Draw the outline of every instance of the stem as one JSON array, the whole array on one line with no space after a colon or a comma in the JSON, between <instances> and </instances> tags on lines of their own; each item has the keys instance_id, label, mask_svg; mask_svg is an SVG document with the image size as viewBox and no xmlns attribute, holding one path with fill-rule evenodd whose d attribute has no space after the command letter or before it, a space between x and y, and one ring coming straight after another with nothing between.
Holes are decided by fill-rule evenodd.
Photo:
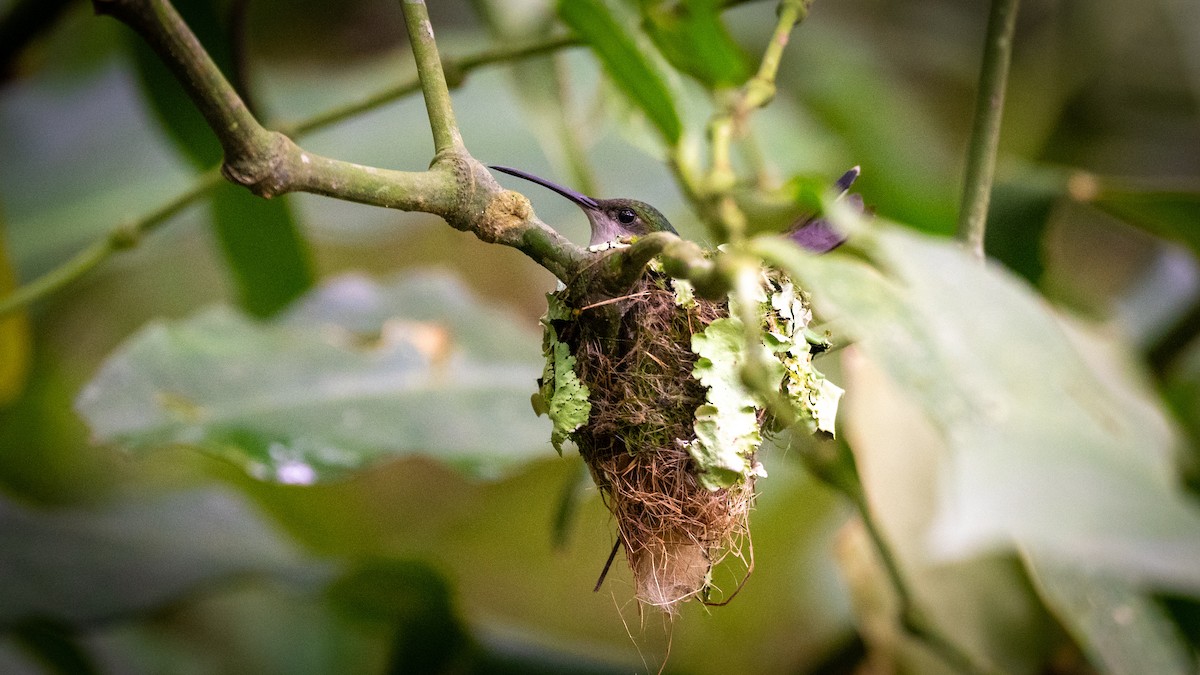
<instances>
[{"instance_id":1,"label":"stem","mask_svg":"<svg viewBox=\"0 0 1200 675\"><path fill-rule=\"evenodd\" d=\"M697 195L694 201L705 217L715 237L737 243L744 238L746 218L730 194L737 181L731 158L731 146L735 138L743 135L748 117L754 110L764 107L774 98L776 91L775 81L784 49L795 26L804 19L813 0L781 0L778 6L778 18L771 38L762 56L758 70L729 100L725 106L713 116L709 124L709 134L711 146L711 164L707 175L699 189L693 188L686 192Z\"/></svg>"},{"instance_id":2,"label":"stem","mask_svg":"<svg viewBox=\"0 0 1200 675\"><path fill-rule=\"evenodd\" d=\"M411 46L416 62L435 146L435 154L450 152L464 152L464 144L455 119L448 87L424 0L403 0L404 15Z\"/></svg>"},{"instance_id":3,"label":"stem","mask_svg":"<svg viewBox=\"0 0 1200 675\"><path fill-rule=\"evenodd\" d=\"M782 53L788 42L790 33L795 26L807 17L808 10L814 0L781 0L778 11L778 20L771 40L763 55L758 73L743 89L741 104L747 109L751 107L761 107L767 104L774 95L777 72L782 59Z\"/></svg>"},{"instance_id":4,"label":"stem","mask_svg":"<svg viewBox=\"0 0 1200 675\"><path fill-rule=\"evenodd\" d=\"M728 270L718 269L715 263L707 258L699 245L669 232L656 232L638 238L628 248L616 249L588 267L582 272L592 275L585 287L596 289L610 297L615 297L626 293L631 285L641 277L647 264L654 258L660 259L667 274L675 278L690 281L700 296L708 298L721 298L728 292L730 286Z\"/></svg>"},{"instance_id":5,"label":"stem","mask_svg":"<svg viewBox=\"0 0 1200 675\"><path fill-rule=\"evenodd\" d=\"M225 155L222 171L225 177L263 197L271 197L295 191L304 191L403 210L430 212L452 220L459 206L454 177L446 167L436 171L416 172L387 171L322 157L305 151L284 135L264 128L254 117L168 0L93 0L97 12L111 14L137 31L175 74L220 141Z\"/></svg>"},{"instance_id":6,"label":"stem","mask_svg":"<svg viewBox=\"0 0 1200 675\"><path fill-rule=\"evenodd\" d=\"M957 236L978 259L983 259L986 222L995 166L1012 45L1019 0L992 0L980 77L980 83L968 152L963 198L957 226Z\"/></svg>"}]
</instances>

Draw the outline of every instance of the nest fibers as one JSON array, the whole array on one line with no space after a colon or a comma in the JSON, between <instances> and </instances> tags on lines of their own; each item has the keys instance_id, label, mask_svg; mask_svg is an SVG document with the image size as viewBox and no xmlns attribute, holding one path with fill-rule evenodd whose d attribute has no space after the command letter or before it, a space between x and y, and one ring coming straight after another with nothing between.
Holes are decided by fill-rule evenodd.
<instances>
[{"instance_id":1,"label":"nest fibers","mask_svg":"<svg viewBox=\"0 0 1200 675\"><path fill-rule=\"evenodd\" d=\"M640 601L673 614L679 603L696 596L708 603L713 565L731 554L744 563L747 577L753 566L748 524L756 479L766 475L756 457L764 428L770 425L758 399L741 384L740 365L745 357L744 331L738 319L729 317L729 303L694 298L687 285L651 270L624 296L573 307L573 288L548 295L549 311L544 319L547 365L533 405L554 422L553 442L560 453L563 440L574 440L618 526L618 544L624 548ZM781 387L814 431L830 432L840 390L812 369L810 343L803 337L811 315L803 298L781 274L764 272L759 308L763 323L763 349L776 369Z\"/></svg>"}]
</instances>

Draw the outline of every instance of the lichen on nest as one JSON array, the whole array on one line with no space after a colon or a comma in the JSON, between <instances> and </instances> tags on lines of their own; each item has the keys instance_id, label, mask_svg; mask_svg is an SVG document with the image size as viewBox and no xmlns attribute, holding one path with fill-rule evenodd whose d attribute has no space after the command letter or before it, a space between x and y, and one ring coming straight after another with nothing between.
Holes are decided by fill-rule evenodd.
<instances>
[{"instance_id":1,"label":"lichen on nest","mask_svg":"<svg viewBox=\"0 0 1200 675\"><path fill-rule=\"evenodd\" d=\"M709 601L711 571L714 565L730 554L744 562L747 576L753 567L748 524L756 479L766 475L756 457L764 427L772 424L755 395L744 388L739 373L744 351L742 323L729 313L729 303L693 297L688 286L651 269L621 297L597 300L570 286L548 296L549 311L543 320L547 363L533 407L551 418L556 450L566 438L574 441L618 527L618 538L634 576L638 600L673 614L681 602L696 597ZM801 295L779 272L764 272L760 311L765 342L759 346L775 369L782 390L814 429L832 433L832 416L840 391L811 368L809 344L804 337L810 315ZM726 601L738 589L726 589ZM819 407L825 420L811 413Z\"/></svg>"}]
</instances>

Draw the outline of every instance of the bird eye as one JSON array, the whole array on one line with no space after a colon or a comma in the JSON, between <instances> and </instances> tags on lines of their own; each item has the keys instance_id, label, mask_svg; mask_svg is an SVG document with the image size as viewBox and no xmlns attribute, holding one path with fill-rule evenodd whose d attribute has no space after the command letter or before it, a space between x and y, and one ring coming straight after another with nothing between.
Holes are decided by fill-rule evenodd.
<instances>
[{"instance_id":1,"label":"bird eye","mask_svg":"<svg viewBox=\"0 0 1200 675\"><path fill-rule=\"evenodd\" d=\"M636 219L636 215L634 211L624 207L617 212L617 217L620 223L627 225L633 223Z\"/></svg>"}]
</instances>

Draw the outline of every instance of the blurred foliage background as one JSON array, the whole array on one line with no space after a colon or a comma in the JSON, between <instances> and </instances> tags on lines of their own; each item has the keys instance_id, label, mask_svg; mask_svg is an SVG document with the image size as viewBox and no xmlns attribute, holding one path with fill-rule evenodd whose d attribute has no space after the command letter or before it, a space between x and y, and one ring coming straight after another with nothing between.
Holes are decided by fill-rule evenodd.
<instances>
[{"instance_id":1,"label":"blurred foliage background","mask_svg":"<svg viewBox=\"0 0 1200 675\"><path fill-rule=\"evenodd\" d=\"M769 451L753 526L757 572L730 607L690 607L674 622L634 607L628 573L617 564L600 593L590 592L612 542L609 519L593 490L580 487L578 457L557 458L527 402L540 368L538 320L554 278L515 251L485 245L435 219L296 194L267 202L226 187L63 290L0 322L0 672L626 672L666 668L671 672L933 672L941 666L894 627L892 599L851 509L782 449ZM988 522L988 514L937 511L952 470L910 393L852 349L820 365L849 390L843 424L871 497L925 607L953 637L1008 672L1191 672L1200 636L1200 520L1195 494L1200 482L1200 9L1186 0L1026 0L1021 9L988 236L988 253L1042 297L1134 419L1145 420L1140 457L1078 451L1089 470L1054 473L1054 455L1027 457L1035 444L1000 449L1027 462L989 465L1006 490L988 491L991 509L1017 513L1001 527L1064 543L1047 559L1038 547L987 546L931 557L926 537L931 519ZM127 29L80 2L7 2L0 102L0 294L51 270L122 222L142 215L187 189L220 154L166 74ZM988 4L980 0L818 1L785 52L775 101L757 116L739 165L752 180L824 184L855 163L864 170L856 189L879 216L929 234L953 231ZM599 196L629 196L656 204L688 239L707 240L668 171L658 134L586 49L569 48L556 56L474 71L453 98L467 146L478 160L524 168ZM189 0L177 4L226 72L237 72L267 125L298 121L413 75L399 4L391 0L213 2ZM774 2L727 3L717 23L673 34L666 2L608 3L660 70L686 135L700 139L712 109L706 89L739 83L753 69L774 24ZM304 148L362 164L419 171L431 158L423 105L416 95L305 137ZM443 57L566 30L547 1L429 3ZM1034 351L1044 330L984 296L944 310L988 315L977 334L955 334L963 354L1003 348L1003 335L1028 328ZM528 191L541 217L579 243L587 239L583 214L553 194ZM1056 403L1033 390L1025 404L1043 413L1032 433L1053 434ZM580 497L563 531L555 530L564 494ZM48 17L39 30L15 17L35 6Z\"/></svg>"}]
</instances>

